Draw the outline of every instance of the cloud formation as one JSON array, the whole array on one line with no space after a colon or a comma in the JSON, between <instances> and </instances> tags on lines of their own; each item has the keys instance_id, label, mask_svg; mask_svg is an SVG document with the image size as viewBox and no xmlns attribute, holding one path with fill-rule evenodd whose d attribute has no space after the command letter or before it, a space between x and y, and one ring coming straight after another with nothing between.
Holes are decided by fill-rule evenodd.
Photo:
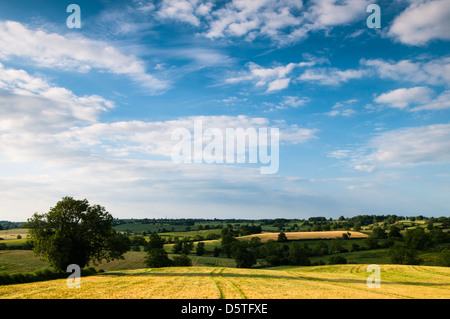
<instances>
[{"instance_id":1,"label":"cloud formation","mask_svg":"<svg viewBox=\"0 0 450 319\"><path fill-rule=\"evenodd\" d=\"M158 79L154 76L146 72L145 62L132 55L126 55L122 53L112 45L80 36L70 37L59 34L46 32L45 30L33 30L21 23L13 21L0 21L0 59L7 60L14 58L20 58L30 63L43 67L69 71L86 72L93 70L127 76L137 83L150 94L159 94L169 88L169 83Z\"/></svg>"},{"instance_id":2,"label":"cloud formation","mask_svg":"<svg viewBox=\"0 0 450 319\"><path fill-rule=\"evenodd\" d=\"M424 46L434 40L450 40L450 34L448 30L450 30L450 2L446 0L412 0L408 8L397 16L394 20L389 30L389 35L395 39L407 45Z\"/></svg>"}]
</instances>

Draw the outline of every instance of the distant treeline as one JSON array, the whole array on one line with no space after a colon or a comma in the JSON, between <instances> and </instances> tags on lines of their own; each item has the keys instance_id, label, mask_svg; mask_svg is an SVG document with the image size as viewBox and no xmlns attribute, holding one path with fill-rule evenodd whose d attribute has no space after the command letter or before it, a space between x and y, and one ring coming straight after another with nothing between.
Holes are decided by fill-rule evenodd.
<instances>
[{"instance_id":1,"label":"distant treeline","mask_svg":"<svg viewBox=\"0 0 450 319\"><path fill-rule=\"evenodd\" d=\"M357 223L359 223L364 226L376 223L385 222L392 224L398 221L402 220L417 221L433 219L436 222L450 224L450 217L440 216L442 217L428 217L421 215L408 217L393 215L359 215L352 217L347 217L341 216L337 219L322 217L310 217L306 219L300 219L296 218L290 219L283 218L267 219L203 219L199 218L187 219L157 219L155 218L151 219L147 218L141 219L114 219L113 226L115 226L129 223L148 224L164 224L176 226L193 226L197 224L203 224L207 223L216 224L240 224L251 223L266 226L270 225L283 227L293 223L302 223L307 222L315 224L334 222L346 222L350 225Z\"/></svg>"},{"instance_id":2,"label":"distant treeline","mask_svg":"<svg viewBox=\"0 0 450 319\"><path fill-rule=\"evenodd\" d=\"M393 215L358 215L350 218L342 216L336 219L328 218L319 216L306 219L288 219L284 218L252 220L246 219L143 219L127 219L123 220L119 219L114 220L113 226L134 224L135 225L150 225L153 227L147 229L146 233L164 233L178 231L191 231L228 228L233 229L239 229L241 236L264 231L290 232L301 231L321 231L344 230L351 230L360 231L362 227L382 224L384 228L403 220L410 223L400 223L406 227L414 226L417 222L429 224L438 224L441 229L450 228L450 217L441 216L437 218L433 217L425 217L421 215L408 217ZM131 226L125 230L128 235L142 233ZM262 230L253 230L247 231L246 228L259 227Z\"/></svg>"},{"instance_id":3,"label":"distant treeline","mask_svg":"<svg viewBox=\"0 0 450 319\"><path fill-rule=\"evenodd\" d=\"M450 217L440 216L442 217L427 217L422 215L405 217L391 214L385 215L365 214L352 217L327 218L322 216L318 216L301 219L295 218L289 219L285 218L265 219L224 219L180 218L176 219L162 218L122 219L115 218L112 223L113 227L126 224L161 225L161 232L175 231L164 227L165 226L183 226L190 230L215 229L220 229L224 227L235 228L243 224L251 225L266 226L270 226L283 231L299 231L303 227L307 227L320 226L325 229L313 229L316 230L326 230L347 229L379 223L393 224L399 221L423 221L442 224L442 228L450 228ZM24 223L20 222L0 221L0 230L23 227Z\"/></svg>"},{"instance_id":4,"label":"distant treeline","mask_svg":"<svg viewBox=\"0 0 450 319\"><path fill-rule=\"evenodd\" d=\"M16 228L23 228L23 222L14 222L6 221L2 220L1 222L0 220L0 230L4 230Z\"/></svg>"}]
</instances>

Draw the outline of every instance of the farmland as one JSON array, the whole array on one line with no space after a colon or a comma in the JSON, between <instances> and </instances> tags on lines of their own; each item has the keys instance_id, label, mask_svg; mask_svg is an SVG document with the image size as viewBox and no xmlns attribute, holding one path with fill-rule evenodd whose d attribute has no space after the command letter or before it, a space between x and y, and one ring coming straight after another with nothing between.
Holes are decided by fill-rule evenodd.
<instances>
[{"instance_id":1,"label":"farmland","mask_svg":"<svg viewBox=\"0 0 450 319\"><path fill-rule=\"evenodd\" d=\"M220 267L176 267L152 269L119 270L82 278L81 289L68 289L64 279L17 285L0 286L0 298L82 298L86 299L113 298L125 299L129 298L176 299L318 299L326 298L343 299L367 299L402 298L446 299L450 298L450 268L398 265L386 265L381 267L381 288L369 288L366 281L368 276L367 265L326 265L311 267L298 267L286 266L267 269L244 269Z\"/></svg>"},{"instance_id":2,"label":"farmland","mask_svg":"<svg viewBox=\"0 0 450 319\"><path fill-rule=\"evenodd\" d=\"M322 231L320 232L292 232L286 233L287 240L310 240L325 239L329 239L342 238L343 234L347 234L347 231ZM264 233L260 234L256 234L245 236L240 237L240 239L245 240L252 239L250 238L256 237L260 238L262 242L266 242L269 240L277 240L278 236L278 233ZM368 235L360 232L348 232L350 238L360 239L369 237Z\"/></svg>"},{"instance_id":3,"label":"farmland","mask_svg":"<svg viewBox=\"0 0 450 319\"><path fill-rule=\"evenodd\" d=\"M300 220L268 220L256 221L234 220L175 220L149 220L143 221L135 220L115 221L117 230L131 239L130 250L124 254L122 259L90 265L101 271L82 278L82 289L67 289L66 278L17 284L0 285L0 298L78 298L95 299L99 298L204 299L311 299L432 298L450 298L450 267L442 267L442 251L448 250L448 219L421 220L382 218L367 218L363 216L361 225L351 219L333 220L320 219ZM0 229L0 274L32 273L50 267L46 262L35 256L27 239L27 229L23 228ZM164 240L163 248L171 260L182 253L174 251L177 243L192 243L186 253L192 265L188 267L177 266L157 268L148 267L145 260L148 253L146 246L154 233ZM414 264L393 264L390 251L395 243L406 244L414 230L418 230L427 236L428 243L415 248ZM229 234L235 243L252 243L246 249L256 257L254 265L242 268L231 250L225 251L224 234ZM366 271L368 264L378 264L381 269L381 288L368 288L366 280L370 273ZM296 250L309 257L300 261L292 258L289 253ZM205 252L199 255L195 252L200 243L204 243ZM398 227L399 233L395 236L392 226ZM368 241L375 238L375 243Z\"/></svg>"}]
</instances>

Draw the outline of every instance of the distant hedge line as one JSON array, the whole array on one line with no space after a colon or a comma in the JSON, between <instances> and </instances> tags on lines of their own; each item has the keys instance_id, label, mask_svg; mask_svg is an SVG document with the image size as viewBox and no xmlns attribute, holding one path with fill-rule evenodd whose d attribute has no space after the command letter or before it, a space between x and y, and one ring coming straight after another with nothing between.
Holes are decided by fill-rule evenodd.
<instances>
[{"instance_id":1,"label":"distant hedge line","mask_svg":"<svg viewBox=\"0 0 450 319\"><path fill-rule=\"evenodd\" d=\"M0 242L0 250L32 250L33 247L31 243L27 242L22 244L9 244L9 245Z\"/></svg>"},{"instance_id":2,"label":"distant hedge line","mask_svg":"<svg viewBox=\"0 0 450 319\"><path fill-rule=\"evenodd\" d=\"M65 272L46 268L32 272L24 273L13 273L15 274L0 273L0 285L20 284L34 282L51 280L56 279L66 278L70 276L70 273ZM81 277L93 275L100 272L104 272L101 270L99 271L92 267L88 267L81 270Z\"/></svg>"}]
</instances>

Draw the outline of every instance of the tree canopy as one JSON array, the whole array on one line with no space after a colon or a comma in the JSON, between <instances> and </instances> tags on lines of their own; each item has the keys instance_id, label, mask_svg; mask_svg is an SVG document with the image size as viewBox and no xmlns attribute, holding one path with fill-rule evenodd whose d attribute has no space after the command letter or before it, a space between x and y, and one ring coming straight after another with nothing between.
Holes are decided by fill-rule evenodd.
<instances>
[{"instance_id":1,"label":"tree canopy","mask_svg":"<svg viewBox=\"0 0 450 319\"><path fill-rule=\"evenodd\" d=\"M76 200L71 197L65 197L47 212L49 213L41 214L35 213L27 222L25 226L29 229L29 237L35 253L47 261L51 267L65 271L68 265L75 264L82 268L86 266L91 262L96 263L103 260L110 261L116 259L123 259L123 255L129 248L130 243L127 237L116 232L112 227L113 218L101 205L90 205L87 200Z\"/></svg>"}]
</instances>

